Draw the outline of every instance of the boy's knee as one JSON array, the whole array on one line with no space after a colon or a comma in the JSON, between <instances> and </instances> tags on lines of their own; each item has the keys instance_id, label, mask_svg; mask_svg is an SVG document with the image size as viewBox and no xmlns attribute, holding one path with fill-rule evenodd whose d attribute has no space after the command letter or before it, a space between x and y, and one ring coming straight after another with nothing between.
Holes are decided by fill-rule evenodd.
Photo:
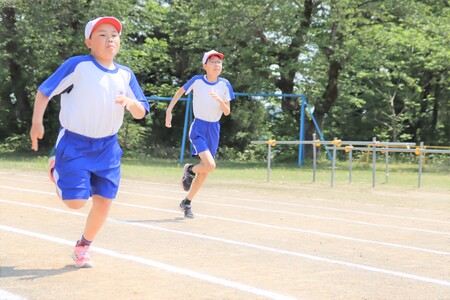
<instances>
[{"instance_id":1,"label":"boy's knee","mask_svg":"<svg viewBox=\"0 0 450 300\"><path fill-rule=\"evenodd\" d=\"M210 164L206 165L206 169L207 173L213 172L215 170L216 166L215 162L211 162L213 163L208 163Z\"/></svg>"},{"instance_id":2,"label":"boy's knee","mask_svg":"<svg viewBox=\"0 0 450 300\"><path fill-rule=\"evenodd\" d=\"M108 211L111 205L112 201L112 200L98 195L94 195L92 198L93 204L96 208L101 210Z\"/></svg>"},{"instance_id":3,"label":"boy's knee","mask_svg":"<svg viewBox=\"0 0 450 300\"><path fill-rule=\"evenodd\" d=\"M72 209L79 209L83 208L86 202L86 200L72 199L74 200L63 200L64 204L68 207Z\"/></svg>"}]
</instances>

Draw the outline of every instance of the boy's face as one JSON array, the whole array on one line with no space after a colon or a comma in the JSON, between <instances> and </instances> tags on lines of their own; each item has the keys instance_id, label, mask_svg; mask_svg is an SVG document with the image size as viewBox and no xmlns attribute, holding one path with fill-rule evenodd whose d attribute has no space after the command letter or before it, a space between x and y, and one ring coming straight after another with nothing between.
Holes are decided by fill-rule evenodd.
<instances>
[{"instance_id":1,"label":"boy's face","mask_svg":"<svg viewBox=\"0 0 450 300\"><path fill-rule=\"evenodd\" d=\"M91 37L85 40L87 47L91 49L91 52L94 57L106 60L112 60L119 51L120 49L120 37L119 33L115 27L111 24L106 23L100 25L92 32Z\"/></svg>"},{"instance_id":2,"label":"boy's face","mask_svg":"<svg viewBox=\"0 0 450 300\"><path fill-rule=\"evenodd\" d=\"M222 61L219 56L214 55L210 57L209 57L205 64L203 64L203 67L204 69L207 73L208 74L219 76L222 71Z\"/></svg>"}]
</instances>

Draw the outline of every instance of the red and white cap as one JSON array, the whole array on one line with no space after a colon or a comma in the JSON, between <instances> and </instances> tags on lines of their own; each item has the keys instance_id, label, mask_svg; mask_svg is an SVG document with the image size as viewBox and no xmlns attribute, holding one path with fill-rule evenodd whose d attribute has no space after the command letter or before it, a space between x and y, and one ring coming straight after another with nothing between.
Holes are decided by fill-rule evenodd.
<instances>
[{"instance_id":1,"label":"red and white cap","mask_svg":"<svg viewBox=\"0 0 450 300\"><path fill-rule=\"evenodd\" d=\"M205 53L204 53L202 61L203 64L206 64L207 60L212 56L217 56L221 59L223 59L224 55L223 54L218 52L214 50L211 50L209 51Z\"/></svg>"},{"instance_id":2,"label":"red and white cap","mask_svg":"<svg viewBox=\"0 0 450 300\"><path fill-rule=\"evenodd\" d=\"M99 25L107 23L113 25L117 30L120 36L122 30L122 26L121 22L117 19L113 17L109 16L103 16L105 17L100 17L95 19L88 22L85 28L85 37L86 39L90 37L92 33Z\"/></svg>"}]
</instances>

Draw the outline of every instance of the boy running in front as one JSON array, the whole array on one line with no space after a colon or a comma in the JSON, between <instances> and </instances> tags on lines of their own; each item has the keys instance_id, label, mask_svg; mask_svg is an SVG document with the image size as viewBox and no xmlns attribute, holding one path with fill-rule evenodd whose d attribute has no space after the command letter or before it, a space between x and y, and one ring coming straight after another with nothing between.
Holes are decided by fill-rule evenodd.
<instances>
[{"instance_id":1,"label":"boy running in front","mask_svg":"<svg viewBox=\"0 0 450 300\"><path fill-rule=\"evenodd\" d=\"M85 44L90 50L90 55L70 57L38 88L36 95L30 135L33 150L38 151L38 139L42 139L44 135L43 116L50 99L61 94L61 108L59 116L61 126L55 148L55 156L50 161L50 178L56 185L57 196L71 209L81 209L88 200L92 196L92 207L87 218L83 234L76 244L72 254L76 267L93 267L89 247L107 219L111 204L118 191L121 174L120 171L122 150L118 142L118 131L123 123L124 111L128 110L135 119L143 119L149 112L150 108L145 96L132 71L127 67L115 63L114 59L120 48L121 22L113 17L101 17L87 23L85 30Z\"/></svg>"}]
</instances>

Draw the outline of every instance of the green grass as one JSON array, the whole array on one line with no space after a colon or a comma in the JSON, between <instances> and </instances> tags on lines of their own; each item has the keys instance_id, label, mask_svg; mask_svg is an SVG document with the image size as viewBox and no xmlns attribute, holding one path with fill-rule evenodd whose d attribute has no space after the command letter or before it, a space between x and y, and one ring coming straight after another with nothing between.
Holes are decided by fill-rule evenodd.
<instances>
[{"instance_id":1,"label":"green grass","mask_svg":"<svg viewBox=\"0 0 450 300\"><path fill-rule=\"evenodd\" d=\"M320 187L330 187L332 170L330 161L325 160L318 162L314 182L312 162L306 162L300 169L295 162L289 164L273 162L270 171L270 184L275 186L298 185L308 185ZM122 161L123 165L122 170L124 178L139 180L149 180L167 182L172 182L179 179L182 167L177 160L168 160L149 158L135 158L125 157ZM224 185L267 185L267 162L254 162L248 163L224 161L218 160L215 172L208 178L208 182ZM410 163L393 163L389 165L389 177L385 173L385 166L383 162L377 162L375 183L376 187L397 188L413 190L418 188L418 164ZM359 163L353 163L351 185L349 181L349 164L347 160L336 164L334 179L334 187L360 186L367 187L372 187L373 181L373 172L371 164ZM0 170L8 170L46 172L47 168L47 156L39 155L31 151L23 154L4 153L0 154ZM427 164L423 168L421 190L441 192L450 191L450 169L444 166ZM184 163L197 161L188 159Z\"/></svg>"}]
</instances>

